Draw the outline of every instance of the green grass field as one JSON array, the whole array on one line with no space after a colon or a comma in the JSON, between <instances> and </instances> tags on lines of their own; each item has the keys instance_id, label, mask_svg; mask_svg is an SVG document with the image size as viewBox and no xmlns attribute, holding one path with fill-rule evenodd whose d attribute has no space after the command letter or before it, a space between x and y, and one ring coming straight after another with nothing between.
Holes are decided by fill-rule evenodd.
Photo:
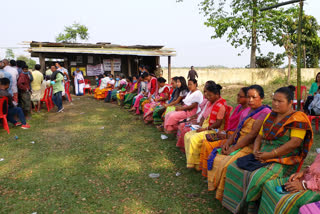
<instances>
[{"instance_id":1,"label":"green grass field","mask_svg":"<svg viewBox=\"0 0 320 214\"><path fill-rule=\"evenodd\" d=\"M1 213L102 213L228 213L214 197L214 193L208 193L206 182L198 172L186 169L185 162L185 155L175 147L176 141L173 136L166 140L160 140L160 134L155 127L146 125L137 117L114 105L95 100L89 96L74 99L73 105L65 103L65 112L60 114L52 112L48 113L43 109L40 114L34 114L30 121L31 129L27 130L11 127L9 136L4 130L0 128L0 158L5 158L0 163L0 207ZM306 164L310 164L316 155L315 150L320 136L316 135L316 140L311 152L307 159ZM149 173L160 173L160 177L156 179L149 178ZM176 177L177 172L182 174Z\"/></svg>"}]
</instances>

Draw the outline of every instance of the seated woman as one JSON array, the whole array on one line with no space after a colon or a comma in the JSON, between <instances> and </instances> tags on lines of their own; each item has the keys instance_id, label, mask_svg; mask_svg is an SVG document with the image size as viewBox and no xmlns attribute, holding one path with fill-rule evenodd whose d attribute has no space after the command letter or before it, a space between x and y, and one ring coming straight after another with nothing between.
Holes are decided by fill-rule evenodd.
<instances>
[{"instance_id":1,"label":"seated woman","mask_svg":"<svg viewBox=\"0 0 320 214\"><path fill-rule=\"evenodd\" d=\"M239 159L228 167L227 171L225 189L222 203L226 208L235 213L242 211L250 213L256 211L263 187L266 182L273 179L286 176L297 170L298 166L306 156L312 144L312 129L307 116L302 112L297 112L292 109L293 98L294 98L293 88L284 87L277 90L274 95L272 103L272 112L266 118L257 138L254 143L253 154Z\"/></svg>"},{"instance_id":2,"label":"seated woman","mask_svg":"<svg viewBox=\"0 0 320 214\"><path fill-rule=\"evenodd\" d=\"M202 170L202 175L207 178L207 161L209 156L213 149L223 144L226 140L232 136L236 129L239 123L240 117L243 111L249 109L248 104L247 91L248 93L248 87L242 87L237 95L237 103L239 104L235 109L232 114L229 118L226 133L221 132L221 131L216 135L207 135L202 145L200 155L200 170Z\"/></svg>"},{"instance_id":3,"label":"seated woman","mask_svg":"<svg viewBox=\"0 0 320 214\"><path fill-rule=\"evenodd\" d=\"M117 96L117 102L119 106L123 106L124 100L126 94L130 93L130 92L134 85L133 82L133 77L127 77L126 80L127 84L126 84L125 88L124 88L120 91L119 92L116 96Z\"/></svg>"},{"instance_id":4,"label":"seated woman","mask_svg":"<svg viewBox=\"0 0 320 214\"><path fill-rule=\"evenodd\" d=\"M153 112L153 122L155 125L159 125L162 124L162 116L166 109L165 105L169 104L178 99L179 97L179 90L177 87L177 83L178 77L173 77L171 80L171 85L173 90L171 94L170 95L169 100L165 103L161 105L156 106Z\"/></svg>"},{"instance_id":5,"label":"seated woman","mask_svg":"<svg viewBox=\"0 0 320 214\"><path fill-rule=\"evenodd\" d=\"M186 122L181 122L178 127L177 136L177 142L176 146L179 147L182 152L185 152L184 138L186 133L190 131L192 131L191 125L198 125L202 126L204 121L208 117L211 112L213 105L207 99L207 88L211 85L215 85L215 81L207 81L204 87L204 97L203 101L200 105L201 112L192 116L192 117L186 119Z\"/></svg>"},{"instance_id":6,"label":"seated woman","mask_svg":"<svg viewBox=\"0 0 320 214\"><path fill-rule=\"evenodd\" d=\"M207 134L212 134L218 132L215 130L219 129L224 130L225 126L223 125L226 124L230 113L226 115L227 104L225 100L220 96L220 90L223 88L218 84L212 83L207 85L206 90L206 95L209 102L207 104L205 108L211 109L211 111L203 117L204 116L200 115L202 121L198 124L202 127L195 130L186 133L184 137L184 142L187 164L187 168L194 168L199 171L200 153L203 140ZM207 113L204 109L203 114Z\"/></svg>"},{"instance_id":7,"label":"seated woman","mask_svg":"<svg viewBox=\"0 0 320 214\"><path fill-rule=\"evenodd\" d=\"M144 121L146 124L149 123L153 121L153 112L156 106L158 106L162 105L167 101L169 97L170 87L166 85L166 79L162 78L164 77L160 77L156 80L158 81L158 86L159 88L157 94L153 95L150 99L151 99L150 103L145 104L144 109Z\"/></svg>"},{"instance_id":8,"label":"seated woman","mask_svg":"<svg viewBox=\"0 0 320 214\"><path fill-rule=\"evenodd\" d=\"M317 116L320 115L320 85L316 93L315 94L313 99L308 108L308 113L309 115L313 115Z\"/></svg>"},{"instance_id":9,"label":"seated woman","mask_svg":"<svg viewBox=\"0 0 320 214\"><path fill-rule=\"evenodd\" d=\"M148 96L149 92L148 87L148 80L149 74L146 72L142 74L141 79L139 93L137 96L135 96L133 101L134 105L132 107L129 111L134 112L139 112L140 115L140 113L139 108L141 99L142 99Z\"/></svg>"},{"instance_id":10,"label":"seated woman","mask_svg":"<svg viewBox=\"0 0 320 214\"><path fill-rule=\"evenodd\" d=\"M103 73L103 79L102 77L101 82L99 88L96 88L94 94L94 98L99 99L104 99L105 97L106 92L112 90L114 84L113 75L111 74L109 75L105 73L104 75Z\"/></svg>"},{"instance_id":11,"label":"seated woman","mask_svg":"<svg viewBox=\"0 0 320 214\"><path fill-rule=\"evenodd\" d=\"M114 101L118 100L117 99L117 94L121 93L119 92L125 92L126 90L126 86L127 88L128 83L126 79L124 74L121 74L119 75L120 79L119 77L119 82L118 87L114 90L112 91L111 98L111 102Z\"/></svg>"},{"instance_id":12,"label":"seated woman","mask_svg":"<svg viewBox=\"0 0 320 214\"><path fill-rule=\"evenodd\" d=\"M188 86L189 92L185 98L183 100L184 105L180 107L179 106L175 107L175 111L170 112L166 114L164 124L164 130L168 133L175 133L178 129L179 122L185 119L194 115L200 111L199 105L202 103L203 99L203 94L198 89L197 81L194 79L188 81Z\"/></svg>"},{"instance_id":13,"label":"seated woman","mask_svg":"<svg viewBox=\"0 0 320 214\"><path fill-rule=\"evenodd\" d=\"M133 105L133 101L134 97L139 93L141 78L142 77L136 78L138 77L134 76L132 78L132 84L128 93L125 94L124 99L124 104L123 102L124 108L129 109Z\"/></svg>"},{"instance_id":14,"label":"seated woman","mask_svg":"<svg viewBox=\"0 0 320 214\"><path fill-rule=\"evenodd\" d=\"M307 113L308 113L308 108L311 102L313 101L315 93L316 93L320 85L320 72L318 73L317 74L315 80L314 84L313 82L312 84L308 94L308 96L304 104L303 109L304 107L304 112Z\"/></svg>"},{"instance_id":15,"label":"seated woman","mask_svg":"<svg viewBox=\"0 0 320 214\"><path fill-rule=\"evenodd\" d=\"M237 129L231 137L225 142L221 145L223 149L214 148L210 155L208 159L208 189L211 191L216 189L216 198L221 201L224 189L225 178L228 166L240 157L250 154L253 150L253 143L255 139L258 134L264 120L267 115L271 111L269 107L262 105L262 103L264 96L264 91L262 87L258 85L253 85L248 88L248 104L250 109L244 110L240 117L240 122L238 125Z\"/></svg>"},{"instance_id":16,"label":"seated woman","mask_svg":"<svg viewBox=\"0 0 320 214\"><path fill-rule=\"evenodd\" d=\"M290 178L282 178L274 180L269 181L264 185L259 209L259 213L295 214L296 213L306 214L311 212L304 212L304 209L298 209L303 205L315 202L320 201L320 154L318 154L315 160L312 165L301 172L296 173L290 176ZM288 192L285 194L281 194L274 190L280 186L281 186L284 185L284 190ZM313 212L311 213L319 213L319 206L316 210L312 210Z\"/></svg>"},{"instance_id":17,"label":"seated woman","mask_svg":"<svg viewBox=\"0 0 320 214\"><path fill-rule=\"evenodd\" d=\"M146 78L148 82L148 89L149 93L148 93L147 97L141 99L140 102L139 107L139 111L136 111L137 116L139 114L141 113L139 112L144 112L144 108L145 104L150 103L152 98L154 98L158 93L159 88L158 87L158 83L157 78L156 78L148 73L147 72L148 76Z\"/></svg>"},{"instance_id":18,"label":"seated woman","mask_svg":"<svg viewBox=\"0 0 320 214\"><path fill-rule=\"evenodd\" d=\"M117 73L116 78L114 84L114 85L113 89L108 91L106 98L105 97L104 102L111 102L112 100L112 98L116 98L116 95L119 90L121 90L120 77L119 73L118 75Z\"/></svg>"},{"instance_id":19,"label":"seated woman","mask_svg":"<svg viewBox=\"0 0 320 214\"><path fill-rule=\"evenodd\" d=\"M168 104L164 104L163 106L164 108L158 112L157 111L157 115L159 123L165 120L165 116L170 112L175 111L176 106L180 106L181 105L184 98L185 98L189 91L186 81L184 77L177 77L177 91L172 95L173 99L170 100ZM160 124L162 125L157 126L158 130L160 131L164 131L164 126L163 122Z\"/></svg>"}]
</instances>

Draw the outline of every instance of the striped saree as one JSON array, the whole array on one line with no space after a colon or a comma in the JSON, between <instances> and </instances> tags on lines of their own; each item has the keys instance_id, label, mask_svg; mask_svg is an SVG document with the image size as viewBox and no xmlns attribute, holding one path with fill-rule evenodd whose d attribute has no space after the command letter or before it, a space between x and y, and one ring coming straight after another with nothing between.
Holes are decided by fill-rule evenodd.
<instances>
[{"instance_id":1,"label":"striped saree","mask_svg":"<svg viewBox=\"0 0 320 214\"><path fill-rule=\"evenodd\" d=\"M222 204L229 210L234 213L244 212L247 213L256 213L259 201L264 184L269 181L277 178L289 176L296 171L301 160L305 158L312 144L312 130L311 125L306 115L301 112L296 112L288 117L271 127L268 123L273 123L275 117L274 113L271 113L263 125L263 138L260 151L265 152L269 152L287 143L290 139L291 128L307 130L303 143L292 152L278 159L272 159L272 163L268 165L251 172L238 168L235 162L228 167L227 171L225 187ZM274 136L270 138L270 134Z\"/></svg>"},{"instance_id":2,"label":"striped saree","mask_svg":"<svg viewBox=\"0 0 320 214\"><path fill-rule=\"evenodd\" d=\"M280 186L285 184L289 178L281 178L283 179L278 179L270 181L265 184L263 188L263 192L259 209L259 214L268 214L272 213L283 214L295 214L299 212L299 208L304 205L310 203L315 202L320 200L320 194L316 192L310 190L304 191L300 191L295 193L287 194L280 194L275 191L276 186Z\"/></svg>"}]
</instances>

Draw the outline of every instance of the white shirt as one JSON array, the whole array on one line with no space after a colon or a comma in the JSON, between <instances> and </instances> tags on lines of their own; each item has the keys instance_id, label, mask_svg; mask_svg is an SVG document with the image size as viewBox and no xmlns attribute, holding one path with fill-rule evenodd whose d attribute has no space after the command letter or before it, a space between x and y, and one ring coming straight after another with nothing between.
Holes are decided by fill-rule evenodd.
<instances>
[{"instance_id":1,"label":"white shirt","mask_svg":"<svg viewBox=\"0 0 320 214\"><path fill-rule=\"evenodd\" d=\"M17 84L17 80L19 76L19 75L18 71L16 67L7 66L3 68L5 69L4 70L9 73L11 74L12 78L12 92L14 93L18 93Z\"/></svg>"},{"instance_id":2,"label":"white shirt","mask_svg":"<svg viewBox=\"0 0 320 214\"><path fill-rule=\"evenodd\" d=\"M192 93L191 92L191 91L188 93L185 99L183 99L183 103L188 106L192 105L194 103L198 103L198 108L197 113L201 112L200 105L203 101L203 93L202 95L201 91L198 90Z\"/></svg>"}]
</instances>

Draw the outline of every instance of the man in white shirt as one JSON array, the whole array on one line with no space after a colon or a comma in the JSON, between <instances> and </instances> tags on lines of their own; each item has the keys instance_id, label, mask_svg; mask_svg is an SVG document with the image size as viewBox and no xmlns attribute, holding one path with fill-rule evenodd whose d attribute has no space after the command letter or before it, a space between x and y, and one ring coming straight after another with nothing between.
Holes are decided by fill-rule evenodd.
<instances>
[{"instance_id":1,"label":"man in white shirt","mask_svg":"<svg viewBox=\"0 0 320 214\"><path fill-rule=\"evenodd\" d=\"M17 80L19 76L19 74L16 66L16 62L15 60L11 60L9 64L9 61L6 59L4 59L3 62L5 67L3 69L7 72L11 74L12 78L12 85L13 99L13 103L16 105L18 102L18 93L17 84Z\"/></svg>"}]
</instances>

